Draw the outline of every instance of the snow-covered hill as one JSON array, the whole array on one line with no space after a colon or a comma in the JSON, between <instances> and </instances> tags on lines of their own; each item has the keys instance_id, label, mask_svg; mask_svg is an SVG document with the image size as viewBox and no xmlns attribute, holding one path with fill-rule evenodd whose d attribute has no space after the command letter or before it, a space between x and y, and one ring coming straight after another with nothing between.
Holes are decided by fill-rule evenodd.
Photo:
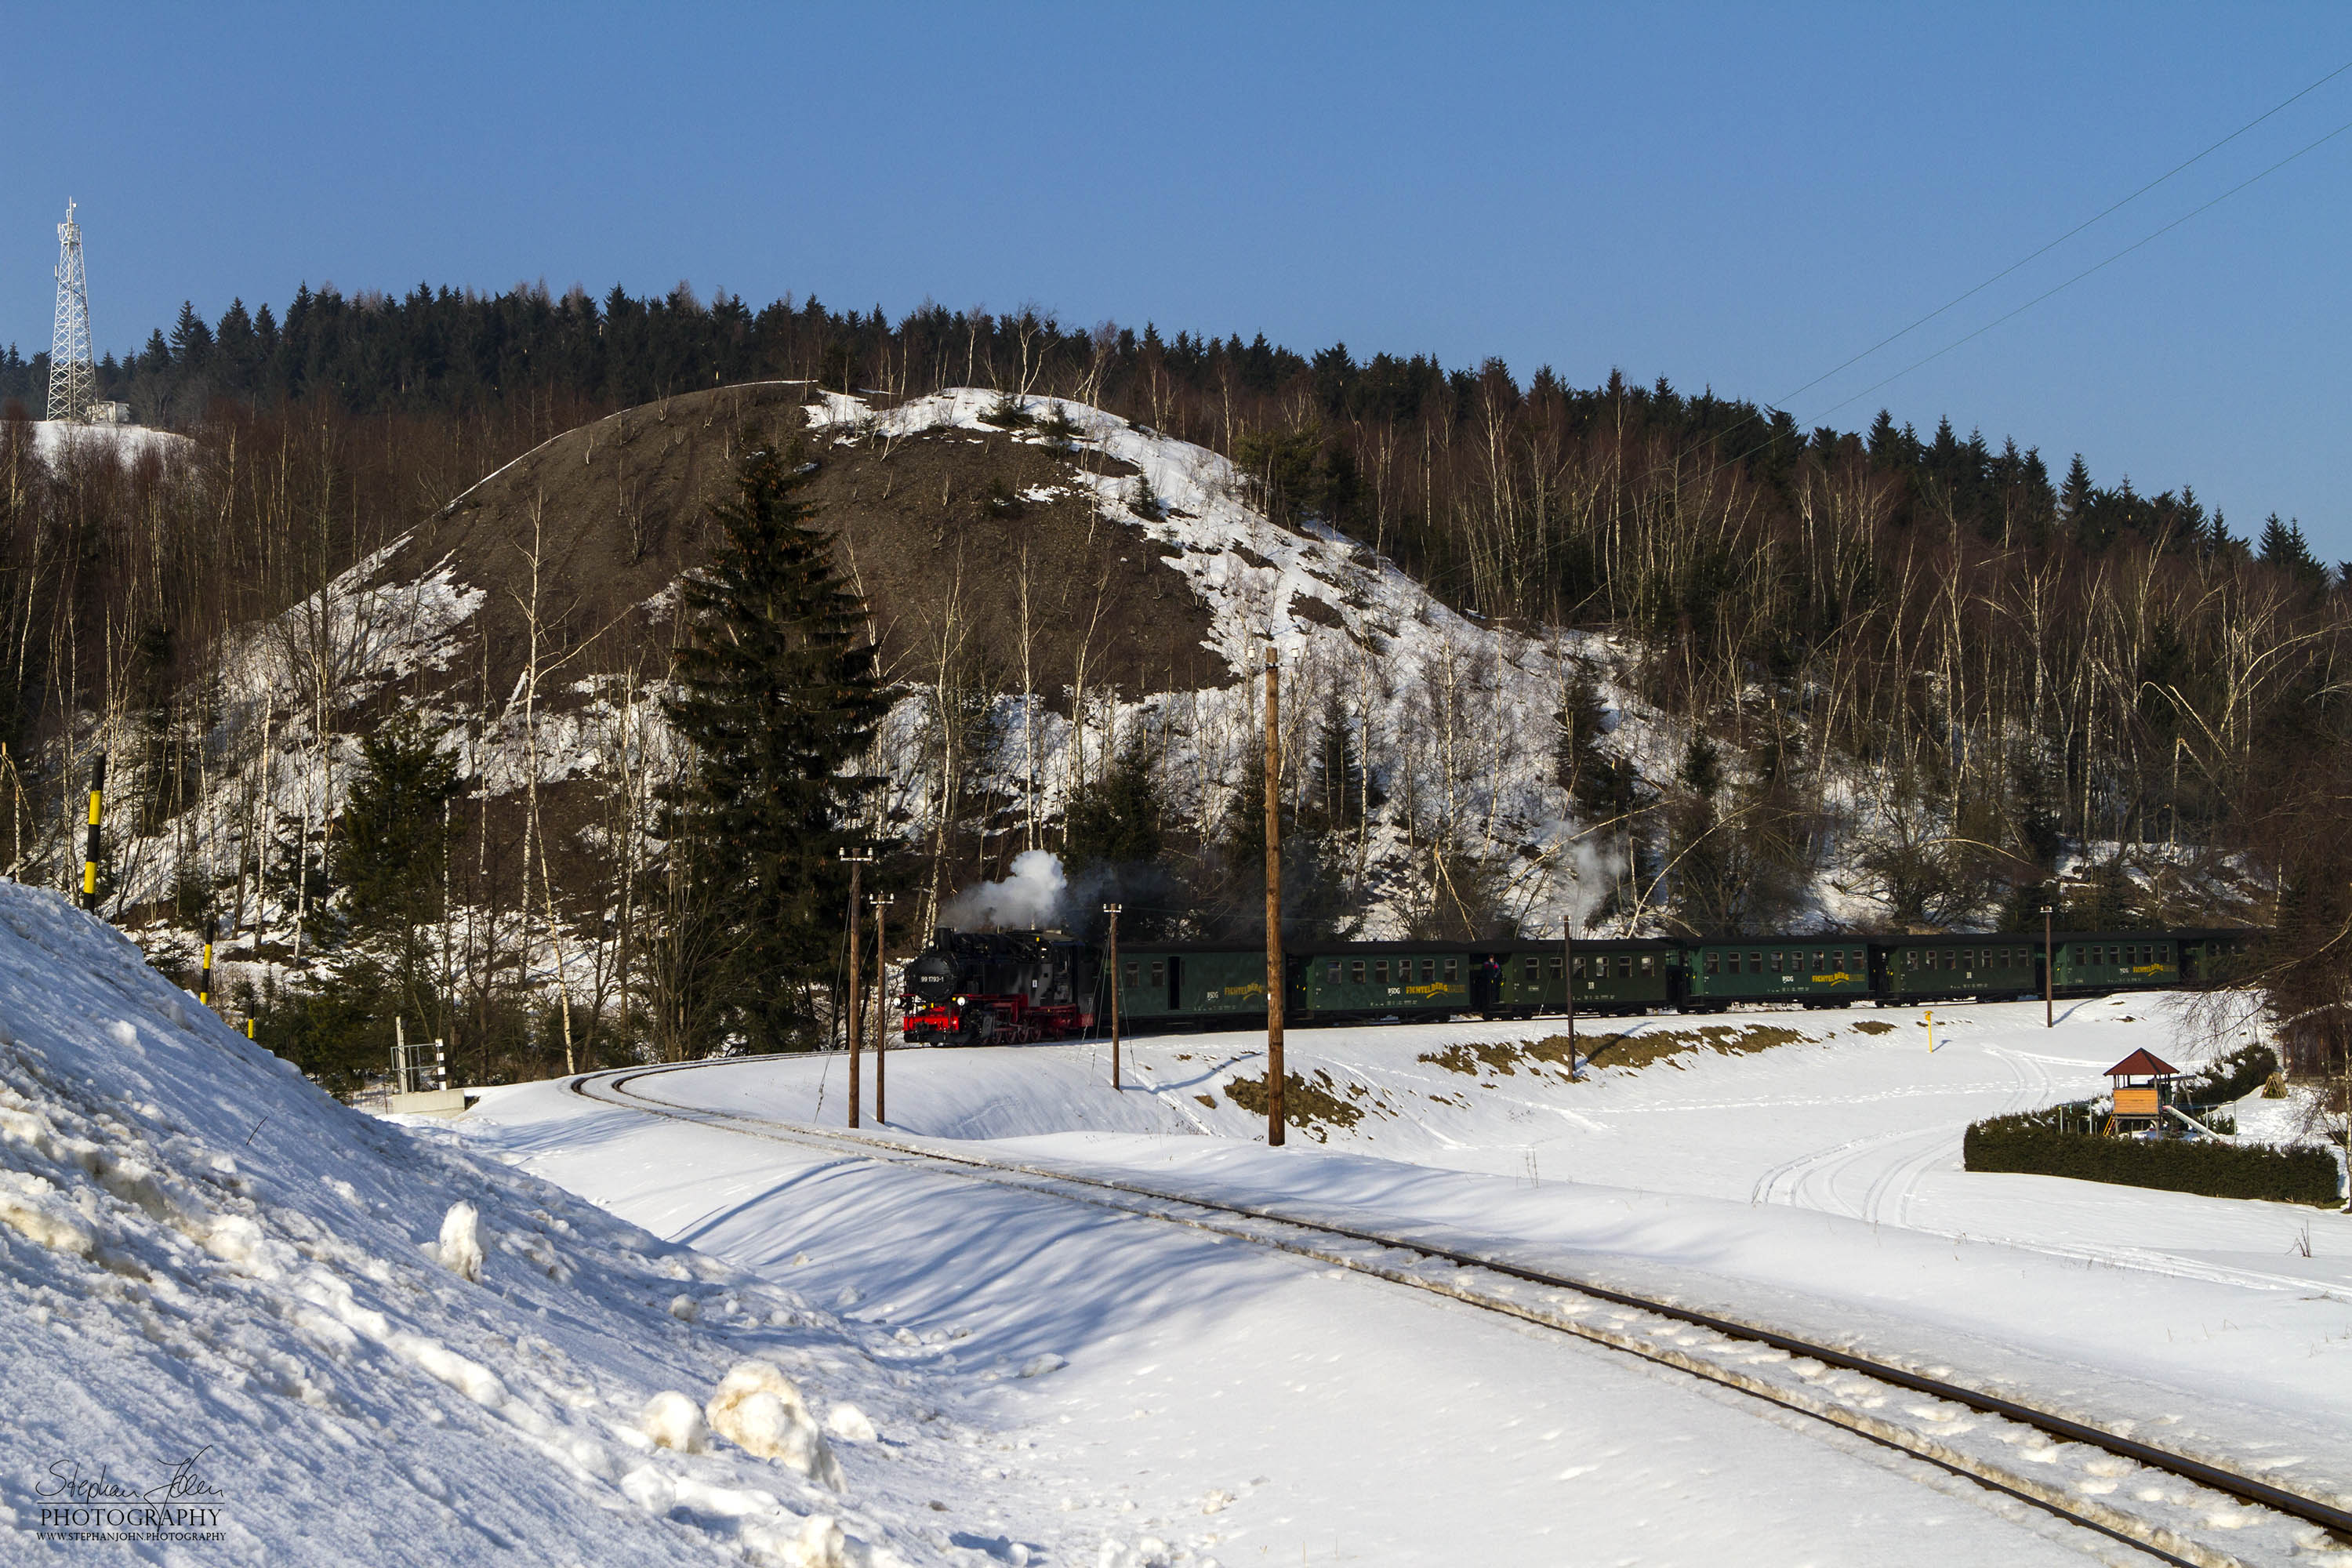
<instances>
[{"instance_id":1,"label":"snow-covered hill","mask_svg":"<svg viewBox=\"0 0 2352 1568\"><path fill-rule=\"evenodd\" d=\"M970 1457L982 1441L893 1363L904 1348L705 1255L657 1238L430 1129L390 1126L341 1107L151 971L129 942L46 892L0 882L0 1562L56 1561L47 1540L127 1539L155 1562L443 1565L483 1560L639 1564L732 1560L805 1565L960 1561L950 1536L985 1510Z\"/></svg>"},{"instance_id":2,"label":"snow-covered hill","mask_svg":"<svg viewBox=\"0 0 2352 1568\"><path fill-rule=\"evenodd\" d=\"M1174 657L1120 680L1086 679L1083 650L1109 666L1147 597L1078 604L1053 634L1081 647L1078 665L1034 671L1035 689L997 696L987 720L987 753L955 757L963 800L992 799L1045 824L1127 743L1142 742L1177 813L1213 825L1231 807L1259 732L1256 673L1269 636L1285 664L1284 726L1294 769L1330 721L1347 723L1371 775L1371 820L1353 851L1372 909L1364 935L1397 935L1432 906L1443 880L1475 860L1502 907L1533 931L1555 930L1570 910L1591 918L1626 872L1621 839L1577 818L1555 777L1555 721L1573 680L1591 680L1606 707L1607 747L1654 778L1672 773L1685 737L1631 691L1627 650L1607 636L1566 632L1537 637L1459 615L1391 564L1311 520L1279 527L1252 504L1244 480L1223 457L1079 405L1041 397L1015 400L1036 425L1066 420L1059 432L1000 427L1001 395L961 388L880 412L843 395L785 412L847 461L922 437L1052 456L1061 477L1026 493L1032 508L1077 507L1058 527L1132 539L1118 550L1205 612L1201 684L1156 685L1143 676L1175 672ZM388 692L444 724L463 772L510 804L533 776L561 797L554 831L586 876L611 869L616 846L609 819L583 833L581 797L643 794L671 752L644 668L623 672L647 638L665 647L674 595L666 585L564 653L536 687L512 670L511 630L488 624L515 611L517 544L476 541L468 552L426 547L436 521L358 563L309 600L229 642L213 676L204 789L193 810L150 837L123 833L112 855L123 908L166 900L191 869L242 917L291 948L288 888L247 885L257 844L296 834L321 841L353 778L362 717ZM919 841L943 807L939 674L900 661L901 695L886 722L876 772L890 782L873 816ZM962 558L948 540L920 593L938 591L950 570L1004 577L1012 562ZM551 605L577 593L551 563L545 595ZM1844 896L1824 882L1818 914L1845 911ZM120 758L138 754L130 736L100 735ZM1610 925L1642 925L1654 911L1626 909ZM573 518L588 536L617 524ZM117 770L123 794L140 788L136 773ZM905 605L877 603L896 627Z\"/></svg>"}]
</instances>

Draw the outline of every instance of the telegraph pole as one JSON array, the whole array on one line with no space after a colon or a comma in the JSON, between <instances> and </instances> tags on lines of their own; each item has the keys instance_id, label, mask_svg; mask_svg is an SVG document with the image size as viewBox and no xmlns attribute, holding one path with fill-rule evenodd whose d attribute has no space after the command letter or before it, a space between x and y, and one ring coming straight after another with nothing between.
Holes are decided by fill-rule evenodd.
<instances>
[{"instance_id":1,"label":"telegraph pole","mask_svg":"<svg viewBox=\"0 0 2352 1568\"><path fill-rule=\"evenodd\" d=\"M871 848L837 850L838 859L850 868L849 906L847 1017L846 1038L849 1058L847 1126L860 1127L860 1039L863 1026L859 990L860 975L857 916L862 868L876 858Z\"/></svg>"},{"instance_id":2,"label":"telegraph pole","mask_svg":"<svg viewBox=\"0 0 2352 1568\"><path fill-rule=\"evenodd\" d=\"M1563 969L1570 1079L1574 1082L1578 1076L1578 1058L1575 1004L1573 986L1573 959L1572 912L1563 915Z\"/></svg>"},{"instance_id":3,"label":"telegraph pole","mask_svg":"<svg viewBox=\"0 0 2352 1568\"><path fill-rule=\"evenodd\" d=\"M1280 829L1279 681L1277 650L1270 639L1265 653L1265 782L1266 910L1267 1106L1269 1146L1281 1146L1285 1143L1284 1080L1284 962L1281 934Z\"/></svg>"},{"instance_id":4,"label":"telegraph pole","mask_svg":"<svg viewBox=\"0 0 2352 1568\"><path fill-rule=\"evenodd\" d=\"M1118 921L1124 905L1118 903L1106 903L1100 907L1108 917L1108 963L1110 974L1110 1040L1112 1050L1113 1083L1115 1091L1122 1089L1120 1053L1120 995L1121 972L1119 966L1118 941Z\"/></svg>"},{"instance_id":5,"label":"telegraph pole","mask_svg":"<svg viewBox=\"0 0 2352 1568\"><path fill-rule=\"evenodd\" d=\"M895 900L894 896L882 892L869 897L876 919L876 978L873 995L877 1079L875 1103L875 1114L877 1126L887 1126L886 1094L886 1072L887 1042L886 910Z\"/></svg>"},{"instance_id":6,"label":"telegraph pole","mask_svg":"<svg viewBox=\"0 0 2352 1568\"><path fill-rule=\"evenodd\" d=\"M2054 1028L2054 946L2053 923L2055 906L2045 902L2041 910L2045 919L2045 1029Z\"/></svg>"}]
</instances>

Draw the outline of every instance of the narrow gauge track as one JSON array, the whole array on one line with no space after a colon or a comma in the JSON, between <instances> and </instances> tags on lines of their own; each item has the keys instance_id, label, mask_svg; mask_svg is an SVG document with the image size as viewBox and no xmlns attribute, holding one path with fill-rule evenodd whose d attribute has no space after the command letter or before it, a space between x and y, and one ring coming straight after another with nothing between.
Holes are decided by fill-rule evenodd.
<instances>
[{"instance_id":1,"label":"narrow gauge track","mask_svg":"<svg viewBox=\"0 0 2352 1568\"><path fill-rule=\"evenodd\" d=\"M1477 1287L1458 1274L1473 1270L1646 1315L1795 1361L1811 1361L1895 1390L1938 1400L2184 1481L2330 1533L2338 1551L2352 1540L2352 1511L2269 1482L2012 1400L1754 1324L1556 1273L1422 1241L1095 1176L941 1151L860 1131L824 1129L685 1106L631 1090L635 1080L708 1066L683 1064L582 1076L571 1081L572 1091L590 1100L753 1137L1011 1186L1243 1240L1426 1291L1635 1355L1849 1431L2160 1559L2200 1568L2243 1568L2247 1560L2170 1523L2126 1510L1953 1445L1934 1434L1871 1414L1883 1398L1848 1404L1689 1352L1689 1342L1623 1331ZM1333 1247L1336 1240L1454 1268L1456 1278L1433 1276L1407 1264Z\"/></svg>"}]
</instances>

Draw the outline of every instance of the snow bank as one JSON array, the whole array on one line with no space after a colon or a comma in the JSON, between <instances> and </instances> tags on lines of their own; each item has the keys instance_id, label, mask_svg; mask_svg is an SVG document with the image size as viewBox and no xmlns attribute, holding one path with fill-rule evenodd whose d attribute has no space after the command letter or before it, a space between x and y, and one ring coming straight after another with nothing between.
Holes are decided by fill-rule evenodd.
<instances>
[{"instance_id":1,"label":"snow bank","mask_svg":"<svg viewBox=\"0 0 2352 1568\"><path fill-rule=\"evenodd\" d=\"M10 1391L0 1562L29 1559L47 1531L141 1523L125 1513L170 1499L169 1525L202 1561L446 1564L484 1559L672 1564L713 1552L778 1563L888 1563L933 1556L929 1537L896 1523L929 1498L966 1496L940 1478L967 1436L876 1363L827 1312L688 1248L661 1241L542 1182L462 1147L452 1130L395 1126L343 1108L157 975L121 936L47 892L0 882L0 1384ZM908 1440L835 1456L808 1411L818 1394L877 1412ZM721 1440L692 1441L710 1393Z\"/></svg>"}]
</instances>

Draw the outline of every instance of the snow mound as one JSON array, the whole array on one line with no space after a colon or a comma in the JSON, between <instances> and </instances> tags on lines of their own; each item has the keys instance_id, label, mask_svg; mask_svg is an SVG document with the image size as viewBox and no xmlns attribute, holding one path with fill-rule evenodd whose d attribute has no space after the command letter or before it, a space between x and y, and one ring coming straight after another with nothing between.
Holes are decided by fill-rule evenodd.
<instances>
[{"instance_id":1,"label":"snow mound","mask_svg":"<svg viewBox=\"0 0 2352 1568\"><path fill-rule=\"evenodd\" d=\"M704 1412L710 1428L749 1452L784 1463L797 1472L837 1491L844 1485L841 1470L797 1386L773 1364L757 1360L741 1363L730 1371Z\"/></svg>"},{"instance_id":2,"label":"snow mound","mask_svg":"<svg viewBox=\"0 0 2352 1568\"><path fill-rule=\"evenodd\" d=\"M638 1421L639 1429L658 1447L688 1453L698 1453L707 1448L709 1433L702 1413L686 1394L676 1391L662 1391L649 1399Z\"/></svg>"},{"instance_id":3,"label":"snow mound","mask_svg":"<svg viewBox=\"0 0 2352 1568\"><path fill-rule=\"evenodd\" d=\"M470 1283L479 1283L484 1258L478 1224L478 1214L473 1205L461 1200L450 1206L441 1226L437 1242L437 1254L444 1266Z\"/></svg>"},{"instance_id":4,"label":"snow mound","mask_svg":"<svg viewBox=\"0 0 2352 1568\"><path fill-rule=\"evenodd\" d=\"M0 882L0 1384L8 1387L12 1507L0 1510L0 1561L76 1529L139 1528L155 1499L204 1555L323 1563L444 1564L496 1556L615 1564L678 1563L712 1552L781 1563L890 1563L903 1488L941 1492L926 1455L969 1438L868 1357L829 1313L690 1249L661 1241L531 1176L462 1149L453 1130L395 1127L341 1106L150 970L129 941L48 892ZM807 1410L815 1393L878 1411L910 1441L837 1460ZM713 1387L733 1450L691 1440L703 1413L677 1389Z\"/></svg>"}]
</instances>

